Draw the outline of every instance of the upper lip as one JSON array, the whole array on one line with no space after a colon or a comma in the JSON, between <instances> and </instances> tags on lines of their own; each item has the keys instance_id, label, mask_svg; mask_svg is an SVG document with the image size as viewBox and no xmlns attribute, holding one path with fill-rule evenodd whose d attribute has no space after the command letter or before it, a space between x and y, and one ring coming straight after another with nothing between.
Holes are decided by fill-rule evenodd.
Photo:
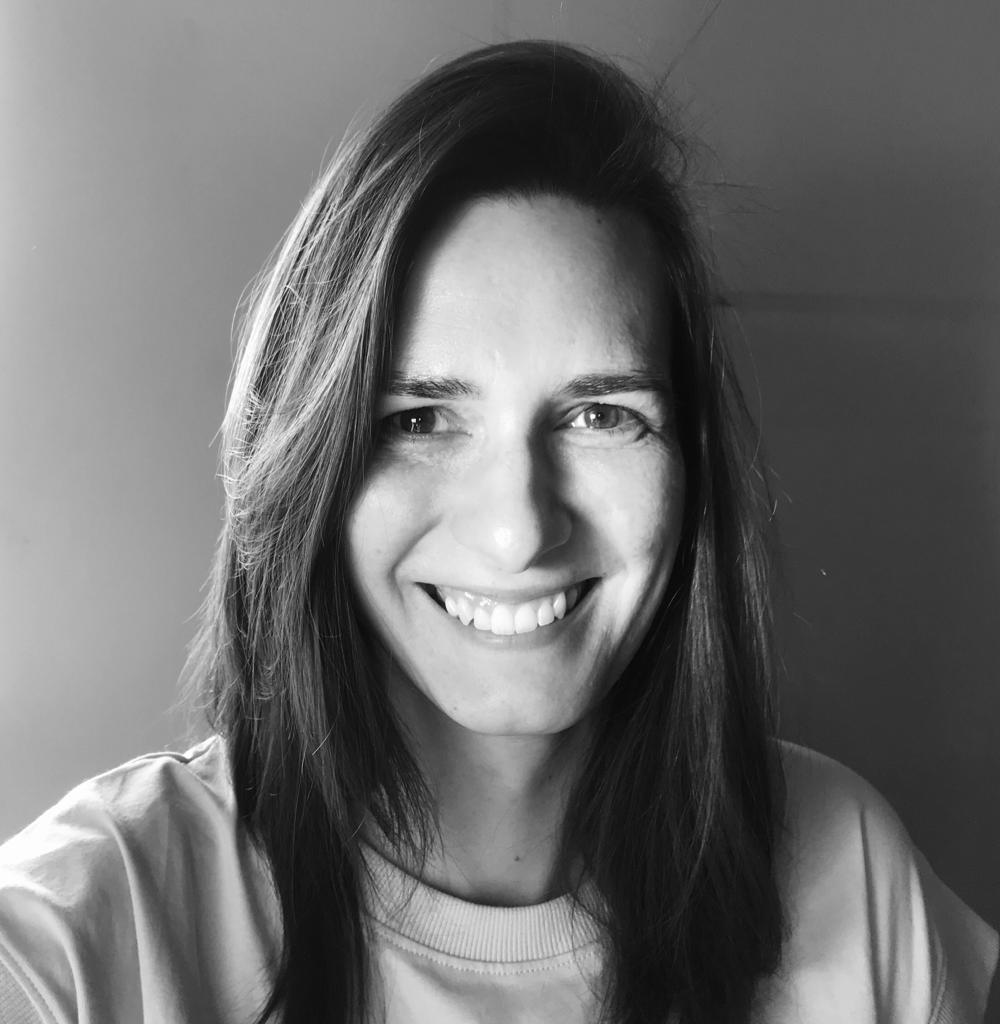
<instances>
[{"instance_id":1,"label":"upper lip","mask_svg":"<svg viewBox=\"0 0 1000 1024\"><path fill-rule=\"evenodd\" d=\"M495 587L438 582L421 584L426 587L436 588L440 587L463 592L488 599L501 604L517 604L551 596L566 591L575 586L585 588L595 577L588 577L572 580L567 582L521 588L514 590L507 590Z\"/></svg>"}]
</instances>

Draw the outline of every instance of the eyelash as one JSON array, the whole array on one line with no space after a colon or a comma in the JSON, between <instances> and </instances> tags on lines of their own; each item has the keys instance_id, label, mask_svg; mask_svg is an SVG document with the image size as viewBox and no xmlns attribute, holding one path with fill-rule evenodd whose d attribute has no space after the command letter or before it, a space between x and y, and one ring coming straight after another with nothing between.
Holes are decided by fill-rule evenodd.
<instances>
[{"instance_id":1,"label":"eyelash","mask_svg":"<svg viewBox=\"0 0 1000 1024\"><path fill-rule=\"evenodd\" d=\"M649 425L640 414L624 406L601 403L591 403L574 412L572 416L561 424L563 429L582 430L597 434L618 434L631 430L639 429L640 437L649 432ZM409 441L432 436L443 432L433 430L434 419L445 416L441 407L423 406L395 412L383 418L380 424L380 435L386 439L404 438ZM610 427L590 429L586 427L572 427L575 421L588 414L605 415L609 412L620 419L625 419L625 423L619 422ZM431 417L431 430L407 430L402 424L416 425L417 421Z\"/></svg>"}]
</instances>

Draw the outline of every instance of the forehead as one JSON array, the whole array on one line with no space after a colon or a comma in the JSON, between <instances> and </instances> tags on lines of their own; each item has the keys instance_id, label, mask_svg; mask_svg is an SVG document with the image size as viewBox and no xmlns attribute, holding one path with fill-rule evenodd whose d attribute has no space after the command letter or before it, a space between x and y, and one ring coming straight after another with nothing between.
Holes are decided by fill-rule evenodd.
<instances>
[{"instance_id":1,"label":"forehead","mask_svg":"<svg viewBox=\"0 0 1000 1024\"><path fill-rule=\"evenodd\" d=\"M634 213L616 209L597 209L561 196L543 195L521 198L492 197L471 201L458 208L426 238L419 248L403 295L393 356L395 371L487 373L531 364L533 369L603 364L617 368L666 370L666 298L662 257L652 229Z\"/></svg>"}]
</instances>

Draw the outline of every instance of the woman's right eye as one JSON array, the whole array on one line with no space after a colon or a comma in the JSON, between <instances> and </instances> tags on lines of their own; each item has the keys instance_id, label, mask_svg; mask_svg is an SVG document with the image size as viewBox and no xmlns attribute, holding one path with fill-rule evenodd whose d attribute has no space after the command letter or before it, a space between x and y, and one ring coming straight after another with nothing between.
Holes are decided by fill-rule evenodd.
<instances>
[{"instance_id":1,"label":"woman's right eye","mask_svg":"<svg viewBox=\"0 0 1000 1024\"><path fill-rule=\"evenodd\" d=\"M439 432L444 426L444 420L438 411L431 407L405 410L391 414L382 420L382 428L383 434L391 436L404 435L410 436L423 435Z\"/></svg>"}]
</instances>

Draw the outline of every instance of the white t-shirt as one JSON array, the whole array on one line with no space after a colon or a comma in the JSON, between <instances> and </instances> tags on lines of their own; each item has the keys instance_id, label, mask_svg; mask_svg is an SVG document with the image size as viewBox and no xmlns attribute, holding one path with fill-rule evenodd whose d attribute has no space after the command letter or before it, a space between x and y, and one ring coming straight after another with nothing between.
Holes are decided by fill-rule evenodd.
<instances>
[{"instance_id":1,"label":"white t-shirt","mask_svg":"<svg viewBox=\"0 0 1000 1024\"><path fill-rule=\"evenodd\" d=\"M278 909L262 864L238 825L223 744L213 737L185 754L150 754L83 784L0 849L0 1020L5 1024L113 1024L252 1021L267 995L279 932ZM859 777L825 757L785 743L783 749L788 787L787 828L782 842L780 882L791 929L780 969L759 990L755 1020L763 1024L961 1024L980 1021L997 955L997 935L936 879L883 799ZM589 918L564 898L529 907L501 908L471 904L426 887L368 849L373 881L365 896L374 924L374 954L387 1021L444 1024L472 1021L573 1024L594 1019L592 987L602 965L599 938Z\"/></svg>"}]
</instances>

